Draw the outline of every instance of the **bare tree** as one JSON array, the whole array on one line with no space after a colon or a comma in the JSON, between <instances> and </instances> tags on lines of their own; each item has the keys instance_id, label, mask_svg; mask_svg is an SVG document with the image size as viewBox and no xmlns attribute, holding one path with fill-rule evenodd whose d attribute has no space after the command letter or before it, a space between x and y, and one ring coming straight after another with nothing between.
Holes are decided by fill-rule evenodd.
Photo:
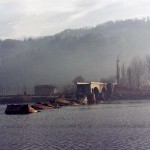
<instances>
[{"instance_id":1,"label":"bare tree","mask_svg":"<svg viewBox=\"0 0 150 150\"><path fill-rule=\"evenodd\" d=\"M147 55L145 61L144 65L145 69L145 74L147 79L150 81L150 55Z\"/></svg>"},{"instance_id":2,"label":"bare tree","mask_svg":"<svg viewBox=\"0 0 150 150\"><path fill-rule=\"evenodd\" d=\"M84 82L84 78L80 75L81 76L76 76L73 80L72 82L75 84L78 82Z\"/></svg>"},{"instance_id":3,"label":"bare tree","mask_svg":"<svg viewBox=\"0 0 150 150\"><path fill-rule=\"evenodd\" d=\"M126 69L124 63L121 67L121 78L120 85L123 87L125 87L126 81Z\"/></svg>"},{"instance_id":4,"label":"bare tree","mask_svg":"<svg viewBox=\"0 0 150 150\"><path fill-rule=\"evenodd\" d=\"M131 78L135 80L133 80L134 82L135 88L138 89L140 88L143 75L144 67L143 63L140 57L134 57L132 61L130 66L132 71L133 78Z\"/></svg>"},{"instance_id":5,"label":"bare tree","mask_svg":"<svg viewBox=\"0 0 150 150\"><path fill-rule=\"evenodd\" d=\"M127 85L131 90L133 86L133 78L132 73L132 69L129 67L127 70Z\"/></svg>"},{"instance_id":6,"label":"bare tree","mask_svg":"<svg viewBox=\"0 0 150 150\"><path fill-rule=\"evenodd\" d=\"M63 88L62 92L66 94L67 93L72 93L74 90L74 86L71 84L65 84L63 87Z\"/></svg>"},{"instance_id":7,"label":"bare tree","mask_svg":"<svg viewBox=\"0 0 150 150\"><path fill-rule=\"evenodd\" d=\"M108 83L112 83L115 82L116 78L116 77L112 75L112 76L107 77L109 78L102 78L101 77L100 82Z\"/></svg>"}]
</instances>

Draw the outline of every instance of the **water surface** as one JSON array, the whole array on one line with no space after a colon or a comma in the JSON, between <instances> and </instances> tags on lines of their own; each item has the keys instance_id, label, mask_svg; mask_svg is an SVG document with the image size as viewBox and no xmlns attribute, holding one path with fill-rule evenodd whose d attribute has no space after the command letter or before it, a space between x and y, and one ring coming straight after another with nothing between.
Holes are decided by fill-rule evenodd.
<instances>
[{"instance_id":1,"label":"water surface","mask_svg":"<svg viewBox=\"0 0 150 150\"><path fill-rule=\"evenodd\" d=\"M35 113L27 115L5 115L4 112L7 105L0 105L0 150L10 150L14 149L19 150L63 150L61 149L68 150L129 150L141 150L150 149L150 101L142 100L140 101L116 101L111 103L105 104L93 105L87 106L69 107L65 107L58 109L45 110L39 113Z\"/></svg>"}]
</instances>

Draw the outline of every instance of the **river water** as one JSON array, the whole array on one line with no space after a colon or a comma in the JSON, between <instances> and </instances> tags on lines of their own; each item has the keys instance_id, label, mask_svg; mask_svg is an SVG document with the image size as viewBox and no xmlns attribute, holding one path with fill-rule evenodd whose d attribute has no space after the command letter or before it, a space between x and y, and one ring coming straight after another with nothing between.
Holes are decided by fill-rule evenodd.
<instances>
[{"instance_id":1,"label":"river water","mask_svg":"<svg viewBox=\"0 0 150 150\"><path fill-rule=\"evenodd\" d=\"M4 112L7 105L0 105L0 150L63 150L129 150L142 150L150 149L150 101L141 100L139 101L115 101L111 103L94 105L85 106L69 107L64 107L60 109L43 110L42 112L25 115L5 115Z\"/></svg>"}]
</instances>

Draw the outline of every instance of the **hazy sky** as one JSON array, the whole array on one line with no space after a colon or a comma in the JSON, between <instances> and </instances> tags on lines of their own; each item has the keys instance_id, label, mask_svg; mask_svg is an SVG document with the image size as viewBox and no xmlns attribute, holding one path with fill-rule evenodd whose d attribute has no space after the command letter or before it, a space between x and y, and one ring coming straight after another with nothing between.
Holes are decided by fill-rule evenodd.
<instances>
[{"instance_id":1,"label":"hazy sky","mask_svg":"<svg viewBox=\"0 0 150 150\"><path fill-rule=\"evenodd\" d=\"M150 16L150 0L0 0L0 38L20 38L32 36L34 37L54 34L68 28L78 28L86 26L94 26L101 23L111 20L116 20L139 17L138 18Z\"/></svg>"}]
</instances>

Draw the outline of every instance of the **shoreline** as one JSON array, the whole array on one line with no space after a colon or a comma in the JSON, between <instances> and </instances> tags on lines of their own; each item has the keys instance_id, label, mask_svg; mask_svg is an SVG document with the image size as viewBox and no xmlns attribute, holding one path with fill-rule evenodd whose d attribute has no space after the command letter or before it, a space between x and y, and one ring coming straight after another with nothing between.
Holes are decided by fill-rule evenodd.
<instances>
[{"instance_id":1,"label":"shoreline","mask_svg":"<svg viewBox=\"0 0 150 150\"><path fill-rule=\"evenodd\" d=\"M56 96L55 97L53 96L2 96L4 97L0 97L0 104L20 104L29 103L33 103L48 102L53 103L60 97ZM118 96L113 96L111 100L106 100L102 102L118 101L122 101L135 100L150 100L150 96L149 95L141 96L123 96L125 95L121 96L122 95ZM68 101L77 102L77 101L79 102L78 100L74 99L60 98Z\"/></svg>"}]
</instances>

